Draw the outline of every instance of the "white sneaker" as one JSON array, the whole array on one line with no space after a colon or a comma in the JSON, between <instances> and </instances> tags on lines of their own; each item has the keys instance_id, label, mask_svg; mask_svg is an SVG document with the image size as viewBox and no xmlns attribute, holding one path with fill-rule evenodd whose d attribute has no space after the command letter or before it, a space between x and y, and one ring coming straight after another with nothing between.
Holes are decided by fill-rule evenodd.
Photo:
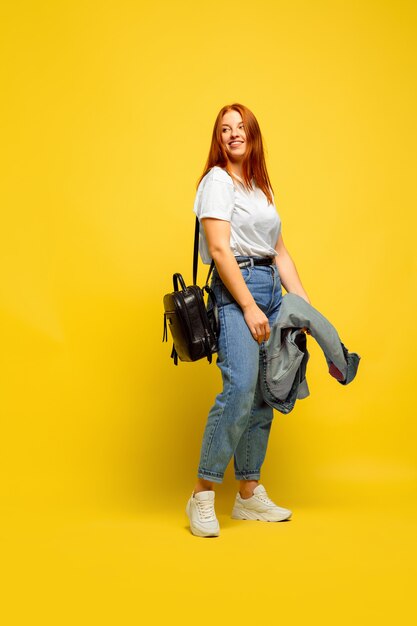
<instances>
[{"instance_id":1,"label":"white sneaker","mask_svg":"<svg viewBox=\"0 0 417 626\"><path fill-rule=\"evenodd\" d=\"M237 493L234 506L231 517L234 519L270 521L282 521L290 518L293 513L289 510L278 506L269 498L263 485L258 484L250 498L244 499Z\"/></svg>"},{"instance_id":2,"label":"white sneaker","mask_svg":"<svg viewBox=\"0 0 417 626\"><path fill-rule=\"evenodd\" d=\"M215 492L210 490L195 493L193 492L186 505L186 512L189 518L191 531L194 535L202 537L219 536L220 530L219 523L216 516L214 506Z\"/></svg>"}]
</instances>

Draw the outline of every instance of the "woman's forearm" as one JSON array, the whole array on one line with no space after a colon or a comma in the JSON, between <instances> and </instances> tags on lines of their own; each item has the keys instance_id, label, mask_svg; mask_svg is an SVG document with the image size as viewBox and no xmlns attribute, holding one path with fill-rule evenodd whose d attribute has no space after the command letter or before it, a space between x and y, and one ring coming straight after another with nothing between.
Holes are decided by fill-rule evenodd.
<instances>
[{"instance_id":1,"label":"woman's forearm","mask_svg":"<svg viewBox=\"0 0 417 626\"><path fill-rule=\"evenodd\" d=\"M310 301L301 281L294 263L288 252L280 252L275 258L276 265L277 265L281 280L281 283L287 292L296 294L305 299L309 304Z\"/></svg>"}]
</instances>

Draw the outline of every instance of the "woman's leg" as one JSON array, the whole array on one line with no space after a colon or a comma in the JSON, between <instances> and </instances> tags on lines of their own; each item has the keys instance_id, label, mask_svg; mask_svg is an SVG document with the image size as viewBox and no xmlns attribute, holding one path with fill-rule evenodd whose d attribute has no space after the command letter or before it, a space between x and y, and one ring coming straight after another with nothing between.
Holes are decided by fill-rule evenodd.
<instances>
[{"instance_id":1,"label":"woman's leg","mask_svg":"<svg viewBox=\"0 0 417 626\"><path fill-rule=\"evenodd\" d=\"M265 458L273 417L273 409L264 401L258 376L254 397L248 422L239 442L234 455L234 467L236 479L240 481L240 492L242 497L250 497L260 478L260 470ZM269 321L271 327L278 315L282 300L282 292L278 269L276 266L271 266L271 285L268 306L262 307Z\"/></svg>"},{"instance_id":2,"label":"woman's leg","mask_svg":"<svg viewBox=\"0 0 417 626\"><path fill-rule=\"evenodd\" d=\"M193 492L196 493L201 492L199 491L213 490L213 482L200 478L199 477L194 488Z\"/></svg>"},{"instance_id":3,"label":"woman's leg","mask_svg":"<svg viewBox=\"0 0 417 626\"><path fill-rule=\"evenodd\" d=\"M221 370L223 382L223 390L217 396L208 416L203 438L198 473L198 478L218 483L222 483L225 470L246 427L254 397L259 369L259 345L253 338L245 321L242 310L236 302L228 301L219 308L220 327L219 348L216 363Z\"/></svg>"},{"instance_id":4,"label":"woman's leg","mask_svg":"<svg viewBox=\"0 0 417 626\"><path fill-rule=\"evenodd\" d=\"M273 409L264 402L262 395L259 380L258 380L248 422L246 427L240 439L234 455L234 466L235 476L237 480L258 481L260 478L260 470L265 458L268 440L272 423L273 415Z\"/></svg>"},{"instance_id":5,"label":"woman's leg","mask_svg":"<svg viewBox=\"0 0 417 626\"><path fill-rule=\"evenodd\" d=\"M242 480L240 481L239 490L240 496L244 499L251 497L253 494L254 489L255 489L259 482L258 480Z\"/></svg>"}]
</instances>

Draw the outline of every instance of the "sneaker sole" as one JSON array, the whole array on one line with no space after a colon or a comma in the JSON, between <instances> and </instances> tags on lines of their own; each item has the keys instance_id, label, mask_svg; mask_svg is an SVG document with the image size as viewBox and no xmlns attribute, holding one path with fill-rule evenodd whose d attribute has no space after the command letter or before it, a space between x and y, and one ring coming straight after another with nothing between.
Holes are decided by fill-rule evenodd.
<instances>
[{"instance_id":1,"label":"sneaker sole","mask_svg":"<svg viewBox=\"0 0 417 626\"><path fill-rule=\"evenodd\" d=\"M240 509L235 507L232 512L231 517L232 519L243 520L254 520L272 522L283 521L291 518L292 512L288 514L283 513L282 516L272 519L268 518L266 513L261 513L253 511L245 510Z\"/></svg>"},{"instance_id":2,"label":"sneaker sole","mask_svg":"<svg viewBox=\"0 0 417 626\"><path fill-rule=\"evenodd\" d=\"M192 525L191 519L189 511L190 507L190 503L188 501L186 508L186 513L189 519L190 529L192 534L196 536L203 537L218 537L220 533L220 529L218 528L217 530L211 531L204 531Z\"/></svg>"}]
</instances>

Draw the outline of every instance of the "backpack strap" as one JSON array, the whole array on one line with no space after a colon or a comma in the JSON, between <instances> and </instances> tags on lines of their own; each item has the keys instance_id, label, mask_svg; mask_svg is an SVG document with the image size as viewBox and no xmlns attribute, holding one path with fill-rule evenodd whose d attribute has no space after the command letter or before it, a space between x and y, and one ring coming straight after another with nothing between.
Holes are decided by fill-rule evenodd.
<instances>
[{"instance_id":1,"label":"backpack strap","mask_svg":"<svg viewBox=\"0 0 417 626\"><path fill-rule=\"evenodd\" d=\"M196 217L195 230L194 243L193 266L193 285L197 285L198 258L199 244L199 222L198 217ZM205 285L208 285L209 280L211 273L214 268L215 264L214 265L214 260L212 260L210 266L206 280Z\"/></svg>"}]
</instances>

